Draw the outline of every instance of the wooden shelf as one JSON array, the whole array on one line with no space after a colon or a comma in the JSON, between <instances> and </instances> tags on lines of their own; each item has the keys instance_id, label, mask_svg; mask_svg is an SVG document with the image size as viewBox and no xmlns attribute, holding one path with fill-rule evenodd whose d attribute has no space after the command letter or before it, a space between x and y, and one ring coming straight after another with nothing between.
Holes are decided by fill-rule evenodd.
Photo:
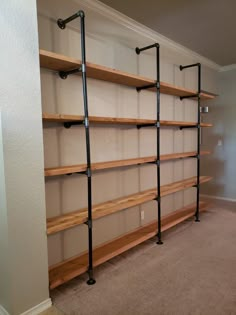
<instances>
[{"instance_id":1,"label":"wooden shelf","mask_svg":"<svg viewBox=\"0 0 236 315\"><path fill-rule=\"evenodd\" d=\"M126 251L157 235L157 222L155 221L148 224L113 240L97 247L94 249L93 260L94 266L97 266ZM87 252L80 255L64 261L49 268L49 275L50 289L53 289L62 284L86 272L88 268L88 255ZM193 204L175 211L167 215L162 218L162 231L165 231L178 224L193 216L195 212L196 204ZM207 203L200 202L200 212L204 211L207 207Z\"/></svg>"},{"instance_id":2,"label":"wooden shelf","mask_svg":"<svg viewBox=\"0 0 236 315\"><path fill-rule=\"evenodd\" d=\"M118 160L102 162L92 163L91 168L92 171L95 171L115 168L122 167L137 165L154 162L156 161L156 156L150 156L148 157L134 158L130 159ZM45 177L63 175L77 173L81 173L85 172L87 168L87 164L83 164L57 167L47 168L46 167L44 173ZM163 161L185 158L196 156L197 152L196 151L192 152L177 153L161 155L160 159ZM201 151L201 155L206 155L210 154L210 151Z\"/></svg>"},{"instance_id":3,"label":"wooden shelf","mask_svg":"<svg viewBox=\"0 0 236 315\"><path fill-rule=\"evenodd\" d=\"M89 116L89 122L93 124L106 124L111 125L115 124L124 125L136 125L134 126L140 125L153 124L156 122L155 120L147 119L123 118L109 117ZM82 123L84 119L84 116L80 115L69 115L53 114L43 113L43 121L48 122L56 122L60 123L69 122L77 122Z\"/></svg>"},{"instance_id":4,"label":"wooden shelf","mask_svg":"<svg viewBox=\"0 0 236 315\"><path fill-rule=\"evenodd\" d=\"M132 125L136 126L141 125L149 125L151 126L156 123L156 120L148 119L123 118L109 117L89 116L89 122L93 124L106 124L111 125L115 124L120 125ZM70 122L75 122L82 123L84 119L85 118L81 115L71 115L57 114L53 114L43 113L43 114L42 118L44 122L55 122L59 123ZM182 127L191 126L195 127L197 124L196 122L178 121L161 120L160 125L164 127ZM201 123L201 127L212 127L212 124L208 123Z\"/></svg>"},{"instance_id":5,"label":"wooden shelf","mask_svg":"<svg viewBox=\"0 0 236 315\"><path fill-rule=\"evenodd\" d=\"M87 76L91 78L110 82L128 86L133 87L139 87L155 83L155 80L153 80L114 69L102 66L87 62L86 66L87 72ZM80 67L82 61L55 53L43 50L40 50L40 67L55 71L67 71L75 69ZM167 83L162 82L160 87L161 93L167 94L175 96L182 96L193 95L197 93L196 91L175 86ZM217 95L203 91L201 94L201 98L206 100L209 99L214 99ZM156 90L155 88L151 89L152 90Z\"/></svg>"},{"instance_id":6,"label":"wooden shelf","mask_svg":"<svg viewBox=\"0 0 236 315\"><path fill-rule=\"evenodd\" d=\"M93 215L93 219L97 219L128 208L136 206L155 199L157 196L157 189L155 188L141 192L113 200L112 200L93 206L92 211ZM84 223L87 221L87 208L83 209L59 216L47 219L47 233L48 235L56 233L70 228ZM161 186L161 196L164 196L195 186L197 177L193 177L185 180L175 182L170 184ZM200 183L204 183L212 179L208 176L200 176Z\"/></svg>"}]
</instances>

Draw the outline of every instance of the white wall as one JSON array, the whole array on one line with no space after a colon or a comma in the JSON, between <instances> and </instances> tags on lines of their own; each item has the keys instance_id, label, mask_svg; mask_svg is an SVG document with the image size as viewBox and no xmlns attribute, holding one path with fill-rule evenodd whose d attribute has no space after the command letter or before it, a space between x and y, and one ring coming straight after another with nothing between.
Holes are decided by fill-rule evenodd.
<instances>
[{"instance_id":1,"label":"white wall","mask_svg":"<svg viewBox=\"0 0 236 315\"><path fill-rule=\"evenodd\" d=\"M21 0L1 0L0 5L0 23L1 33L0 37L1 57L0 61L1 69L1 74L0 110L2 114L2 139L0 136L0 201L0 235L1 239L0 246L0 304L12 315L20 314L34 306L48 299L47 251L45 217L45 197L43 171L43 151L41 113L41 103L39 69L37 24L36 5L35 1Z\"/></svg>"},{"instance_id":2,"label":"white wall","mask_svg":"<svg viewBox=\"0 0 236 315\"><path fill-rule=\"evenodd\" d=\"M73 22L63 31L57 27L56 20L60 17L64 18L83 8L86 14L87 60L96 63L149 77L155 78L155 58L153 53L147 53L137 56L134 51L135 47L153 43L155 41L163 40L152 32L152 37L145 35L117 22L108 12L106 16L86 5L89 1L53 1L38 0L39 28L40 48L80 58L80 47L79 20ZM147 91L139 93L130 88L90 79L88 85L90 115L107 116L151 118L155 117L155 94ZM92 162L155 155L155 130L145 129L139 131L134 128L118 128L101 126L91 128ZM144 166L98 172L93 175L93 200L95 204L150 188L156 186L156 176L155 165ZM83 127L75 127L67 130L58 125L47 124L44 129L44 144L45 166L49 167L81 163L85 162L85 140ZM43 111L51 113L83 114L81 82L78 76L72 76L63 81L55 74L41 69L42 95ZM84 176L73 175L46 179L46 194L47 216L51 217L86 207L86 180ZM150 221L156 218L156 202L150 202L139 207L132 208L95 221L94 226L94 245L102 243ZM195 54L186 53L183 48L180 53L174 48L161 44L161 80L194 89L198 88L196 70L180 72L179 65L199 61ZM75 255L87 249L87 226L80 226L48 237L50 265ZM196 148L196 130L163 129L161 133L161 153L191 151ZM189 100L181 101L177 98L161 94L161 119L196 121L197 115L196 102ZM161 185L196 175L196 161L191 159L162 163L161 172ZM171 195L162 199L162 209L164 215L196 200L195 188ZM203 66L203 89L217 92L217 70ZM145 210L145 219L141 221L140 210Z\"/></svg>"},{"instance_id":3,"label":"white wall","mask_svg":"<svg viewBox=\"0 0 236 315\"><path fill-rule=\"evenodd\" d=\"M210 148L213 154L204 161L203 170L209 175L213 176L215 178L202 190L205 194L219 197L232 199L236 200L236 188L235 184L236 172L235 162L236 146L236 126L235 122L236 118L236 105L235 107L236 99L236 69L228 71L220 72L219 75L219 96L214 103L209 106L209 114L207 114L208 120L214 121L214 127L205 133L205 142ZM220 140L223 145L218 145Z\"/></svg>"}]
</instances>

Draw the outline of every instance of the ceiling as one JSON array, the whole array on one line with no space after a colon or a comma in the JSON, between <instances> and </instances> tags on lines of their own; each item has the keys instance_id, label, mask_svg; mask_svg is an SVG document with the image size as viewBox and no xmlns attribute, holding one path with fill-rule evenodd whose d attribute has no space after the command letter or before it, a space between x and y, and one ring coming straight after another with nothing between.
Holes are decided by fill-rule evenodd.
<instances>
[{"instance_id":1,"label":"ceiling","mask_svg":"<svg viewBox=\"0 0 236 315\"><path fill-rule=\"evenodd\" d=\"M192 50L222 66L236 63L236 0L144 0L99 0L102 2L163 35L184 46Z\"/></svg>"}]
</instances>

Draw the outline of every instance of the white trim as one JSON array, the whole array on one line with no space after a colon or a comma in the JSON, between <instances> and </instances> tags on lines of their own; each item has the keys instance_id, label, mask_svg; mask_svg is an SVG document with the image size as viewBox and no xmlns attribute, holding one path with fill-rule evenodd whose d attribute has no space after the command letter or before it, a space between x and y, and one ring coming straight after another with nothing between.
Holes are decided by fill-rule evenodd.
<instances>
[{"instance_id":1,"label":"white trim","mask_svg":"<svg viewBox=\"0 0 236 315\"><path fill-rule=\"evenodd\" d=\"M134 20L114 9L97 0L74 0L79 4L88 9L92 10L101 15L143 36L153 41L158 41L160 44L178 52L179 53L184 56L197 59L197 61L208 67L218 71L222 68L222 67L209 59L179 44L168 38L153 30Z\"/></svg>"},{"instance_id":2,"label":"white trim","mask_svg":"<svg viewBox=\"0 0 236 315\"><path fill-rule=\"evenodd\" d=\"M216 199L225 201L236 202L236 199L230 198L222 197L211 195L201 194L201 197L204 197L212 199Z\"/></svg>"},{"instance_id":3,"label":"white trim","mask_svg":"<svg viewBox=\"0 0 236 315\"><path fill-rule=\"evenodd\" d=\"M222 72L234 70L236 70L236 64L230 64L232 65L228 65L221 67L219 71Z\"/></svg>"},{"instance_id":4,"label":"white trim","mask_svg":"<svg viewBox=\"0 0 236 315\"><path fill-rule=\"evenodd\" d=\"M10 315L1 304L0 305L0 315Z\"/></svg>"},{"instance_id":5,"label":"white trim","mask_svg":"<svg viewBox=\"0 0 236 315\"><path fill-rule=\"evenodd\" d=\"M20 315L37 315L51 307L52 305L51 299L50 298L46 300L37 305L25 312Z\"/></svg>"}]
</instances>

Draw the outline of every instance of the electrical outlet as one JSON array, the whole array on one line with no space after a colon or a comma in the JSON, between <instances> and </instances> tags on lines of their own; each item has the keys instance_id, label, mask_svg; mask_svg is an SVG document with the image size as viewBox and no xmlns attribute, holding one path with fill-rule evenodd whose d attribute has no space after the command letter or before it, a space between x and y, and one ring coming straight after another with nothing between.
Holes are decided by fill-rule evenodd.
<instances>
[{"instance_id":1,"label":"electrical outlet","mask_svg":"<svg viewBox=\"0 0 236 315\"><path fill-rule=\"evenodd\" d=\"M223 143L222 139L218 139L217 146L222 146L223 144Z\"/></svg>"},{"instance_id":2,"label":"electrical outlet","mask_svg":"<svg viewBox=\"0 0 236 315\"><path fill-rule=\"evenodd\" d=\"M145 214L144 216L144 211L142 209L141 214L141 220L144 220Z\"/></svg>"}]
</instances>

